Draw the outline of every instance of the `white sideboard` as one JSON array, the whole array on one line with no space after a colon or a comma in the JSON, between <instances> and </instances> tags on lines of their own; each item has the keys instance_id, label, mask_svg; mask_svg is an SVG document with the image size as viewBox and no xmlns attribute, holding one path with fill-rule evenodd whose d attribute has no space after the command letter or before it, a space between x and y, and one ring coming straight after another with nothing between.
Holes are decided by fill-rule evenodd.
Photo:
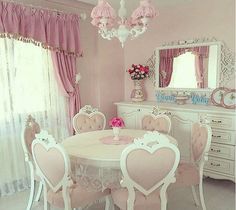
<instances>
[{"instance_id":1,"label":"white sideboard","mask_svg":"<svg viewBox=\"0 0 236 210\"><path fill-rule=\"evenodd\" d=\"M205 164L204 175L207 176L218 179L227 179L235 182L235 147L236 137L235 118L236 114L235 110L228 110L223 108L212 106L202 106L186 104L184 105L161 103L145 101L145 102L136 103L132 102L123 102L115 103L117 106L117 112L118 116L123 118L127 128L141 128L141 121L144 115L151 113L154 106L158 106L161 112L165 112L171 119L172 126L171 130L171 134L178 142L178 146L181 153L181 159L188 160L190 159L190 149L191 131L192 123L198 121L207 120L212 129L212 142L209 154L209 161Z\"/></svg>"}]
</instances>

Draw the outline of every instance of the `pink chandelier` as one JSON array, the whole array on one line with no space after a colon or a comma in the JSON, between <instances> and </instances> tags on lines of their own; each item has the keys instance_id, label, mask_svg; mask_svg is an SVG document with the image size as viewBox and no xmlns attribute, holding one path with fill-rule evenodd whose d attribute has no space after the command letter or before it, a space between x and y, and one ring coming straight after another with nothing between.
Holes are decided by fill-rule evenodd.
<instances>
[{"instance_id":1,"label":"pink chandelier","mask_svg":"<svg viewBox=\"0 0 236 210\"><path fill-rule=\"evenodd\" d=\"M98 6L94 7L91 13L92 21L91 23L99 28L98 33L105 39L111 40L112 38L117 37L121 43L123 48L125 42L129 36L133 39L144 33L147 29L147 25L150 19L154 18L157 14L155 8L150 4L150 0L140 0L140 6L135 10L134 10L130 18L127 18L127 11L125 7L125 0L120 0L120 7L118 13L118 19L115 10L111 6L106 0L98 0ZM117 25L117 28L113 28L114 25Z\"/></svg>"}]
</instances>

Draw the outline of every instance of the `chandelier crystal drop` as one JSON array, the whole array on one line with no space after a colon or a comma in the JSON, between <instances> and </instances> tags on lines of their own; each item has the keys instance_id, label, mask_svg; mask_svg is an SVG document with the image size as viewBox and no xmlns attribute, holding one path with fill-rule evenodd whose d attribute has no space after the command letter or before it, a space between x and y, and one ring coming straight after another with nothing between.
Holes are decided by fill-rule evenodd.
<instances>
[{"instance_id":1,"label":"chandelier crystal drop","mask_svg":"<svg viewBox=\"0 0 236 210\"><path fill-rule=\"evenodd\" d=\"M127 17L127 11L125 7L125 0L120 0L120 8L118 12L118 18L115 11L111 6L106 0L98 0L98 6L94 7L91 13L92 21L91 23L99 28L98 33L105 39L111 40L113 37L117 37L121 43L123 48L125 42L129 36L133 39L144 33L147 29L147 25L150 19L154 18L157 14L155 8L150 4L150 0L140 0L140 6L135 10L134 10L130 18ZM114 25L117 25L117 28L113 28Z\"/></svg>"}]
</instances>

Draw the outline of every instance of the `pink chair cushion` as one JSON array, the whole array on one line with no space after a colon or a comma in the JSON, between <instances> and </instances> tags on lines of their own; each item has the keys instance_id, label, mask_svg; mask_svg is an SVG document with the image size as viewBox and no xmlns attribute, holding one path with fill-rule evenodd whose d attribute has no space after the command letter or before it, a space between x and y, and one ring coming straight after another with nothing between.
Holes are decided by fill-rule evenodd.
<instances>
[{"instance_id":1,"label":"pink chair cushion","mask_svg":"<svg viewBox=\"0 0 236 210\"><path fill-rule=\"evenodd\" d=\"M150 189L163 179L170 171L173 167L175 160L175 154L172 149L166 148L162 148L157 150L152 154L142 149L139 149L131 151L128 155L126 161L127 171L131 179L145 190L149 190Z\"/></svg>"},{"instance_id":2,"label":"pink chair cushion","mask_svg":"<svg viewBox=\"0 0 236 210\"><path fill-rule=\"evenodd\" d=\"M71 204L72 208L83 207L109 194L111 192L108 190L103 191L105 192L98 192L89 190L84 188L77 184L73 184L69 189L69 192L71 200ZM58 208L63 208L64 210L64 202L62 194L62 190L60 190L55 193L51 190L48 191L47 199L49 203Z\"/></svg>"},{"instance_id":3,"label":"pink chair cushion","mask_svg":"<svg viewBox=\"0 0 236 210\"><path fill-rule=\"evenodd\" d=\"M142 127L144 130L153 131L157 131L165 133L168 133L169 131L169 129L170 125L168 120L163 117L153 118L152 116L148 115L146 116L142 119Z\"/></svg>"},{"instance_id":4,"label":"pink chair cushion","mask_svg":"<svg viewBox=\"0 0 236 210\"><path fill-rule=\"evenodd\" d=\"M135 197L134 210L156 210L161 209L160 205L161 201L160 203L159 191L157 190L155 191L149 195L147 197L140 192L138 191L135 192ZM114 202L120 209L125 210L127 209L127 205L128 193L127 189L121 189L117 190L113 190L111 194Z\"/></svg>"},{"instance_id":5,"label":"pink chair cushion","mask_svg":"<svg viewBox=\"0 0 236 210\"><path fill-rule=\"evenodd\" d=\"M35 160L37 164L42 172L45 178L50 182L53 187L56 187L63 178L65 173L65 161L63 156L61 152L56 148L51 148L48 150L46 150L44 146L40 144L36 144L34 147L34 152Z\"/></svg>"},{"instance_id":6,"label":"pink chair cushion","mask_svg":"<svg viewBox=\"0 0 236 210\"><path fill-rule=\"evenodd\" d=\"M199 184L200 180L200 177L198 168L194 164L185 162L181 162L178 167L177 171L176 172L176 182L172 185L176 187L183 186L188 186L195 185Z\"/></svg>"},{"instance_id":7,"label":"pink chair cushion","mask_svg":"<svg viewBox=\"0 0 236 210\"><path fill-rule=\"evenodd\" d=\"M75 124L76 130L80 132L80 133L92 131L98 130L102 130L104 126L104 117L100 114L95 114L91 116L86 115L82 114L79 114L77 118L75 120Z\"/></svg>"},{"instance_id":8,"label":"pink chair cushion","mask_svg":"<svg viewBox=\"0 0 236 210\"><path fill-rule=\"evenodd\" d=\"M204 151L207 144L208 136L208 132L207 128L198 123L194 123L192 129L192 150L194 161L196 161L200 159L203 154Z\"/></svg>"}]
</instances>

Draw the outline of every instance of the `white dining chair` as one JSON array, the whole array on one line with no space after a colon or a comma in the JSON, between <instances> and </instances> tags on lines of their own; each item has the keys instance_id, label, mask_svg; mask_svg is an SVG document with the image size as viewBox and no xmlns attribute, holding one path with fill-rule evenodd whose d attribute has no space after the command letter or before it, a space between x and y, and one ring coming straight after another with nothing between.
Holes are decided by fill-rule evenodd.
<instances>
[{"instance_id":1,"label":"white dining chair","mask_svg":"<svg viewBox=\"0 0 236 210\"><path fill-rule=\"evenodd\" d=\"M105 115L101 112L99 112L97 108L93 108L93 107L89 105L85 105L84 107L80 109L79 113L78 113L73 117L72 124L74 129L76 133L80 133L98 130L104 130L106 125L106 119Z\"/></svg>"},{"instance_id":2,"label":"white dining chair","mask_svg":"<svg viewBox=\"0 0 236 210\"><path fill-rule=\"evenodd\" d=\"M40 127L39 125L31 115L30 114L27 118L26 123L23 129L22 128L21 141L22 147L24 152L25 160L28 164L30 169L30 184L31 182L30 190L30 194L26 210L30 210L34 201L38 202L40 199L40 198L42 191L42 183L39 177L36 175L35 170L35 165L33 161L31 147L33 140L34 142L35 136L36 134L40 132ZM38 192L36 193L35 194L36 185L38 185Z\"/></svg>"},{"instance_id":3,"label":"white dining chair","mask_svg":"<svg viewBox=\"0 0 236 210\"><path fill-rule=\"evenodd\" d=\"M196 205L199 206L199 200L196 193L195 186L198 185L199 187L199 192L201 205L203 210L206 210L206 207L204 199L203 188L203 170L205 162L208 160L208 153L210 148L212 135L212 131L210 126L205 124L202 124L197 122L192 125L192 132L191 147L192 161L190 162L180 162L180 163L177 170L176 179L176 183L173 184L173 187L182 187L191 186L192 190L193 197Z\"/></svg>"},{"instance_id":4,"label":"white dining chair","mask_svg":"<svg viewBox=\"0 0 236 210\"><path fill-rule=\"evenodd\" d=\"M49 135L45 132L38 134L32 144L32 148L33 158L35 162L37 172L41 179L43 183L44 195L44 210L46 210L53 206L67 210L71 210L77 208L82 208L91 203L105 196L109 195L110 191L106 190L102 192L92 191L88 189L84 188L78 183L72 180L71 175L71 170L69 158L67 154L61 144L57 143L51 135Z\"/></svg>"},{"instance_id":5,"label":"white dining chair","mask_svg":"<svg viewBox=\"0 0 236 210\"><path fill-rule=\"evenodd\" d=\"M165 114L148 114L150 115L145 115L142 119L142 128L143 130L152 131L158 131L164 133L169 134L171 129L171 121L169 117Z\"/></svg>"},{"instance_id":6,"label":"white dining chair","mask_svg":"<svg viewBox=\"0 0 236 210\"><path fill-rule=\"evenodd\" d=\"M123 176L121 184L123 188L112 191L112 197L116 206L123 210L146 210L144 209L153 210L159 209L166 210L167 200L166 190L171 183L175 182L175 172L179 163L180 155L178 148L173 144L170 143L168 138L165 135L158 132L149 132L141 139L135 140L133 144L125 148L121 155L120 164Z\"/></svg>"}]
</instances>

